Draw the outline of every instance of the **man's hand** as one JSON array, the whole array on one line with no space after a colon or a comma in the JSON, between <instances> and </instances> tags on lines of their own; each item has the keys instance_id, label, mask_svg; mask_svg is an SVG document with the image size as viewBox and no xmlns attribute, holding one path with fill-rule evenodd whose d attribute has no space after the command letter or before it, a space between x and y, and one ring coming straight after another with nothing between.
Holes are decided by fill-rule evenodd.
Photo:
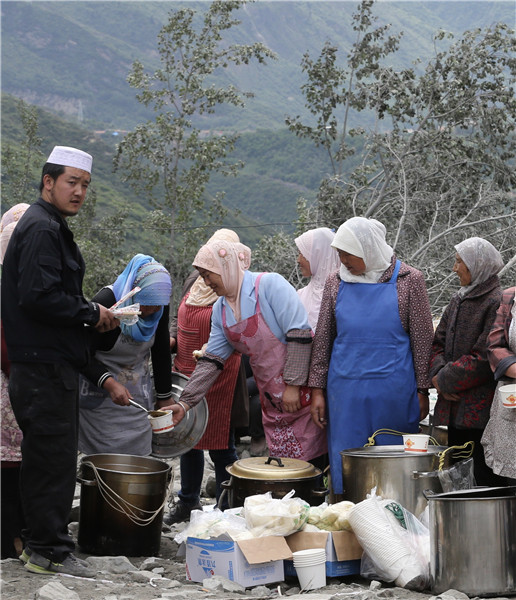
<instances>
[{"instance_id":1,"label":"man's hand","mask_svg":"<svg viewBox=\"0 0 516 600\"><path fill-rule=\"evenodd\" d=\"M105 332L109 331L118 327L120 322L114 315L111 310L100 304L98 304L99 310L99 319L95 327L99 332Z\"/></svg>"}]
</instances>

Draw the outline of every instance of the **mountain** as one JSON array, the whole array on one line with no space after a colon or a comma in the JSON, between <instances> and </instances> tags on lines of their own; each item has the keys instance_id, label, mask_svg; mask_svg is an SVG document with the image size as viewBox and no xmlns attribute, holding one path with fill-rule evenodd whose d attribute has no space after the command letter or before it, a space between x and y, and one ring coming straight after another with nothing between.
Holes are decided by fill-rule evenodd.
<instances>
[{"instance_id":1,"label":"mountain","mask_svg":"<svg viewBox=\"0 0 516 600\"><path fill-rule=\"evenodd\" d=\"M138 58L150 72L158 68L157 35L171 12L183 7L204 10L208 3L168 1L42 1L10 1L1 3L2 91L85 124L91 129L127 130L151 116L135 99L135 94L126 81L132 62ZM315 57L326 40L338 45L343 55L351 48L354 35L351 25L351 14L356 10L357 2L314 0L308 2L259 0L234 13L243 23L229 31L229 42L240 44L262 42L278 54L278 59L262 66L235 68L223 75L224 80L255 94L244 110L227 110L219 115L211 116L201 125L206 128L223 128L240 131L283 128L286 114L307 116L300 90L304 80L299 64L306 50ZM391 23L393 32L404 32L402 44L395 57L397 64L406 66L417 58L428 59L433 53L432 36L440 27L458 34L468 29L486 26L500 20L514 25L514 1L428 1L378 1L373 9L379 24Z\"/></svg>"}]
</instances>

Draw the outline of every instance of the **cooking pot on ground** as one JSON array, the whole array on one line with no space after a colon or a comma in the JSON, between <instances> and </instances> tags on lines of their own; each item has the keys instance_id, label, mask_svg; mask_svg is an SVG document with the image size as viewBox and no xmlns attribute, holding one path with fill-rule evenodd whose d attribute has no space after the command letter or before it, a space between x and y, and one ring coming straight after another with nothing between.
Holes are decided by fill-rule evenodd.
<instances>
[{"instance_id":1,"label":"cooking pot on ground","mask_svg":"<svg viewBox=\"0 0 516 600\"><path fill-rule=\"evenodd\" d=\"M438 493L443 491L437 474L441 455L448 447L428 445L428 452L419 454L405 452L402 445L371 446L349 449L341 451L343 477L344 499L357 503L365 499L374 487L378 496L395 500L414 515L419 516L427 506L427 501L423 493L427 489ZM445 452L443 459L443 466L448 468L450 463L449 452Z\"/></svg>"},{"instance_id":2,"label":"cooking pot on ground","mask_svg":"<svg viewBox=\"0 0 516 600\"><path fill-rule=\"evenodd\" d=\"M78 543L82 551L89 554L100 555L150 556L157 555L160 549L163 509L166 499L171 467L163 461L157 459L130 455L106 454L97 454L83 457L80 464L80 475L77 479L81 483Z\"/></svg>"},{"instance_id":3,"label":"cooking pot on ground","mask_svg":"<svg viewBox=\"0 0 516 600\"><path fill-rule=\"evenodd\" d=\"M230 508L242 506L246 497L253 495L270 492L273 498L281 499L294 488L295 496L304 500L313 507L323 502L328 490L323 487L323 478L321 470L308 462L295 459L279 457L252 457L235 461L232 465L227 466L226 470L231 476L229 480L222 483L223 493L227 493Z\"/></svg>"},{"instance_id":4,"label":"cooking pot on ground","mask_svg":"<svg viewBox=\"0 0 516 600\"><path fill-rule=\"evenodd\" d=\"M450 589L455 589L471 596L500 596L516 594L516 486L508 487L480 488L437 494L425 492L429 501L429 520L431 552L430 557L432 591L438 594Z\"/></svg>"}]
</instances>

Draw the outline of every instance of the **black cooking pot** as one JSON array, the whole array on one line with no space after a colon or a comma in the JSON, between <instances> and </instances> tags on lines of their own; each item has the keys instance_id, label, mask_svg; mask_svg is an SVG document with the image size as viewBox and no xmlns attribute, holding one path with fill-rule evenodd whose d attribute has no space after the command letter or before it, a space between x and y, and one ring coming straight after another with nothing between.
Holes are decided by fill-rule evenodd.
<instances>
[{"instance_id":1,"label":"black cooking pot","mask_svg":"<svg viewBox=\"0 0 516 600\"><path fill-rule=\"evenodd\" d=\"M323 478L321 470L308 462L296 459L275 457L253 457L239 460L225 468L231 476L230 480L222 483L223 493L227 493L230 508L242 506L246 497L253 495L270 492L273 498L281 499L294 488L295 496L304 500L312 506L320 505L329 491L323 488Z\"/></svg>"}]
</instances>

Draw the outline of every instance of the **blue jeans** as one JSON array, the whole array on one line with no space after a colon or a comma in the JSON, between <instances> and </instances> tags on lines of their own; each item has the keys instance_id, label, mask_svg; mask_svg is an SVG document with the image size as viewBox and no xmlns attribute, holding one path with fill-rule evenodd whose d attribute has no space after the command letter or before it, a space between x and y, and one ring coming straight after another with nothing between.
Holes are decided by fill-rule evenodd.
<instances>
[{"instance_id":1,"label":"blue jeans","mask_svg":"<svg viewBox=\"0 0 516 600\"><path fill-rule=\"evenodd\" d=\"M181 489L178 494L179 500L188 506L197 505L200 501L200 494L204 470L204 450L192 449L180 457L181 483ZM216 499L218 503L222 490L221 483L230 478L225 467L233 463L238 459L235 446L234 431L230 430L228 445L227 449L210 450L208 451L215 468L216 492ZM230 508L226 499L220 507L223 510Z\"/></svg>"}]
</instances>

